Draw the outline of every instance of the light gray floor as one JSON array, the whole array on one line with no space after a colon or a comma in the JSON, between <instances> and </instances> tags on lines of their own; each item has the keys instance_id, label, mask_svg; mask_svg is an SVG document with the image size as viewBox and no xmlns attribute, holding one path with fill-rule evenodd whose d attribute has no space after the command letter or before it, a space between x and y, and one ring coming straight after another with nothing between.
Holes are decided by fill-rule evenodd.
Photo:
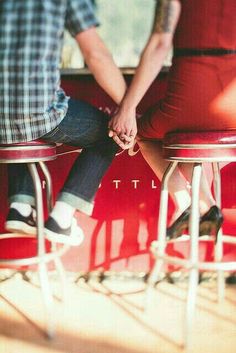
<instances>
[{"instance_id":1,"label":"light gray floor","mask_svg":"<svg viewBox=\"0 0 236 353\"><path fill-rule=\"evenodd\" d=\"M181 346L186 284L182 281L174 285L164 282L158 284L158 290L154 290L151 310L144 312L144 283L139 280L106 279L101 285L96 279L91 279L88 284L83 281L75 284L73 277L69 278L68 302L64 307L60 301L55 300L56 337L51 341L46 340L41 330L44 326L44 313L42 307L41 297L38 288L22 280L21 276L17 275L11 279L0 283L0 353L7 353L109 353L168 353L183 352ZM236 286L228 286L226 292L226 300L220 305L215 300L215 280L200 284L199 289L195 326L193 334L193 353L236 353ZM57 283L53 281L56 291L58 292Z\"/></svg>"}]
</instances>

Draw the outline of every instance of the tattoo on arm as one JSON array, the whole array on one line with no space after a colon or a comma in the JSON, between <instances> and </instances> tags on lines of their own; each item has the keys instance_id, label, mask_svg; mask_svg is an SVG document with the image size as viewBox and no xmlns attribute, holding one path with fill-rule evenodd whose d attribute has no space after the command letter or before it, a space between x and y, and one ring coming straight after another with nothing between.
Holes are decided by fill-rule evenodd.
<instances>
[{"instance_id":1,"label":"tattoo on arm","mask_svg":"<svg viewBox=\"0 0 236 353\"><path fill-rule=\"evenodd\" d=\"M155 15L153 28L153 32L163 33L170 33L174 30L173 25L174 8L172 0L157 0Z\"/></svg>"}]
</instances>

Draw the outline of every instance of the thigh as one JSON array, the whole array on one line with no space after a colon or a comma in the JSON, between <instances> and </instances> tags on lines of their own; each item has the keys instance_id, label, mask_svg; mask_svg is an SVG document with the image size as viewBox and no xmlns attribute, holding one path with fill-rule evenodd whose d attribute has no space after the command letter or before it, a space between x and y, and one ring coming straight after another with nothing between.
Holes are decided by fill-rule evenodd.
<instances>
[{"instance_id":1,"label":"thigh","mask_svg":"<svg viewBox=\"0 0 236 353\"><path fill-rule=\"evenodd\" d=\"M230 122L222 117L216 119L211 110L211 105L215 98L222 92L222 88L218 78L217 71L211 60L198 58L196 59L188 59L174 60L169 79L168 86L165 97L153 107L147 111L138 123L140 137L162 139L167 132L176 131L192 131L213 130L222 129L222 126L228 128Z\"/></svg>"},{"instance_id":2,"label":"thigh","mask_svg":"<svg viewBox=\"0 0 236 353\"><path fill-rule=\"evenodd\" d=\"M104 113L95 107L86 102L74 99L70 99L69 101L67 114L62 121L54 130L43 136L43 139L53 142L63 143L74 146L85 147L90 147L97 143L102 142L109 139L108 134L108 126L109 116Z\"/></svg>"},{"instance_id":3,"label":"thigh","mask_svg":"<svg viewBox=\"0 0 236 353\"><path fill-rule=\"evenodd\" d=\"M174 115L168 114L162 111L161 107L163 100L158 102L155 106L151 107L137 122L138 128L138 134L139 138L144 139L163 139L164 136L168 131L175 130L177 126L176 118Z\"/></svg>"},{"instance_id":4,"label":"thigh","mask_svg":"<svg viewBox=\"0 0 236 353\"><path fill-rule=\"evenodd\" d=\"M166 90L164 98L159 101L153 106L147 110L143 116L138 121L138 133L141 138L150 139L162 139L167 132L175 130L182 127L185 124L186 120L184 117L184 110L188 99L186 95L186 83L182 82L186 80L185 72L180 65L176 65L174 62L174 67L171 68L168 78L167 90ZM189 82L189 73L186 78Z\"/></svg>"}]
</instances>

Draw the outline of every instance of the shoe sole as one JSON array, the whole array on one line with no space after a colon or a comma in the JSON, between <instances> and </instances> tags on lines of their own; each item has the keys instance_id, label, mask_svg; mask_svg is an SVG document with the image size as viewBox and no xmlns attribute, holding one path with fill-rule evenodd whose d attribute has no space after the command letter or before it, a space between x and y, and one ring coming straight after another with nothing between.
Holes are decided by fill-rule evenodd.
<instances>
[{"instance_id":1,"label":"shoe sole","mask_svg":"<svg viewBox=\"0 0 236 353\"><path fill-rule=\"evenodd\" d=\"M77 235L79 236L74 237L62 234L58 234L53 232L48 229L45 228L45 233L46 239L52 242L73 246L78 246L82 243L84 239L84 235L82 231Z\"/></svg>"},{"instance_id":2,"label":"shoe sole","mask_svg":"<svg viewBox=\"0 0 236 353\"><path fill-rule=\"evenodd\" d=\"M5 229L10 232L14 233L18 233L26 235L34 235L34 237L37 233L37 229L36 227L32 227L23 222L17 221L7 221L5 224Z\"/></svg>"}]
</instances>

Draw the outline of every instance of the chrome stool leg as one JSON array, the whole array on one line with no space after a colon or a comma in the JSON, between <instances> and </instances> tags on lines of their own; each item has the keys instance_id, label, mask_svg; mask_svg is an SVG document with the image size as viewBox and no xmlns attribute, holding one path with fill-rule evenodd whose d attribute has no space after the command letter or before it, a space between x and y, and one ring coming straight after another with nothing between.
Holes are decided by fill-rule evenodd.
<instances>
[{"instance_id":1,"label":"chrome stool leg","mask_svg":"<svg viewBox=\"0 0 236 353\"><path fill-rule=\"evenodd\" d=\"M149 276L148 281L146 293L146 306L147 308L151 307L151 297L150 299L152 289L154 285L158 279L163 265L163 257L165 253L166 241L167 216L168 210L168 183L170 178L174 171L177 166L178 162L171 162L167 168L163 176L161 186L160 206L158 222L158 227L157 234L158 238L157 243L158 243L157 248L157 258L155 262L154 266Z\"/></svg>"},{"instance_id":2,"label":"chrome stool leg","mask_svg":"<svg viewBox=\"0 0 236 353\"><path fill-rule=\"evenodd\" d=\"M47 205L49 213L52 210L53 206L52 182L50 173L48 169L48 168L44 162L40 162L38 163L42 171L45 178L46 193L47 197Z\"/></svg>"},{"instance_id":3,"label":"chrome stool leg","mask_svg":"<svg viewBox=\"0 0 236 353\"><path fill-rule=\"evenodd\" d=\"M61 292L61 296L60 300L61 300L64 302L66 302L68 297L67 289L68 285L68 282L66 276L66 272L64 268L63 264L59 255L55 254L54 258L53 259L54 263L58 276L58 277L60 280ZM56 245L54 242L52 245L52 251L55 252L57 251Z\"/></svg>"},{"instance_id":4,"label":"chrome stool leg","mask_svg":"<svg viewBox=\"0 0 236 353\"><path fill-rule=\"evenodd\" d=\"M214 192L215 196L216 204L220 209L221 207L221 179L220 168L219 163L215 162L212 165L214 181ZM222 229L221 227L216 235L216 240L214 252L215 261L218 262L222 261L223 257L223 234ZM217 286L218 300L219 302L223 300L225 295L225 286L224 271L218 269L217 274Z\"/></svg>"},{"instance_id":5,"label":"chrome stool leg","mask_svg":"<svg viewBox=\"0 0 236 353\"><path fill-rule=\"evenodd\" d=\"M190 269L188 286L187 301L185 329L185 335L184 339L186 346L187 351L191 348L191 333L193 324L195 307L196 303L197 290L199 278L198 261L199 263L199 198L200 182L202 169L202 165L199 163L195 163L193 168L192 183L192 196L191 211L189 227L190 241L190 256L189 269Z\"/></svg>"},{"instance_id":6,"label":"chrome stool leg","mask_svg":"<svg viewBox=\"0 0 236 353\"><path fill-rule=\"evenodd\" d=\"M53 303L53 298L49 282L47 267L44 259L45 255L44 225L43 204L42 194L41 181L35 163L28 163L28 167L32 178L35 190L36 208L36 222L37 226L38 248L38 252L39 262L38 266L39 270L39 276L40 280L43 299L44 304L47 318L47 334L49 338L52 338L54 334L53 307L52 309Z\"/></svg>"},{"instance_id":7,"label":"chrome stool leg","mask_svg":"<svg viewBox=\"0 0 236 353\"><path fill-rule=\"evenodd\" d=\"M46 333L48 338L53 338L55 334L55 326L53 318L53 298L51 288L49 281L47 266L46 266L45 262L41 261L40 262L38 266L39 266L39 277L41 285L42 293L45 309L46 318L47 324Z\"/></svg>"},{"instance_id":8,"label":"chrome stool leg","mask_svg":"<svg viewBox=\"0 0 236 353\"><path fill-rule=\"evenodd\" d=\"M67 286L67 282L66 275L63 264L59 255L56 254L57 250L57 247L56 243L52 243L52 250L55 254L55 256L53 260L61 284L62 298L63 301L66 301L67 295L67 289L66 291ZM49 213L51 211L53 207L52 186L52 182L50 173L48 169L48 168L44 162L39 162L39 164L45 178L45 182L47 199L47 205Z\"/></svg>"},{"instance_id":9,"label":"chrome stool leg","mask_svg":"<svg viewBox=\"0 0 236 353\"><path fill-rule=\"evenodd\" d=\"M168 132L164 137L163 142L163 158L167 161L177 161L181 163L194 163L194 166L191 185L192 187L192 199L189 223L189 232L190 238L189 242L190 248L190 255L179 258L176 253L174 256L164 253L163 259L166 263L177 264L189 272L189 279L187 295L186 319L185 321L184 336L185 346L190 353L192 336L192 329L199 278L199 271L217 271L218 277L218 298L221 299L224 295L224 276L223 271L230 271L236 267L236 261L231 261L223 260L223 243L235 244L235 236L231 235L223 235L220 229L215 246L215 262L208 258L201 260L199 256L199 196L200 182L202 170L202 163L210 163L213 169L214 181L214 195L217 207L221 206L221 188L219 163L226 162L236 162L236 135L228 131L204 131L200 132L187 131L177 132ZM157 249L154 253L161 258ZM212 219L209 218L209 224Z\"/></svg>"}]
</instances>

